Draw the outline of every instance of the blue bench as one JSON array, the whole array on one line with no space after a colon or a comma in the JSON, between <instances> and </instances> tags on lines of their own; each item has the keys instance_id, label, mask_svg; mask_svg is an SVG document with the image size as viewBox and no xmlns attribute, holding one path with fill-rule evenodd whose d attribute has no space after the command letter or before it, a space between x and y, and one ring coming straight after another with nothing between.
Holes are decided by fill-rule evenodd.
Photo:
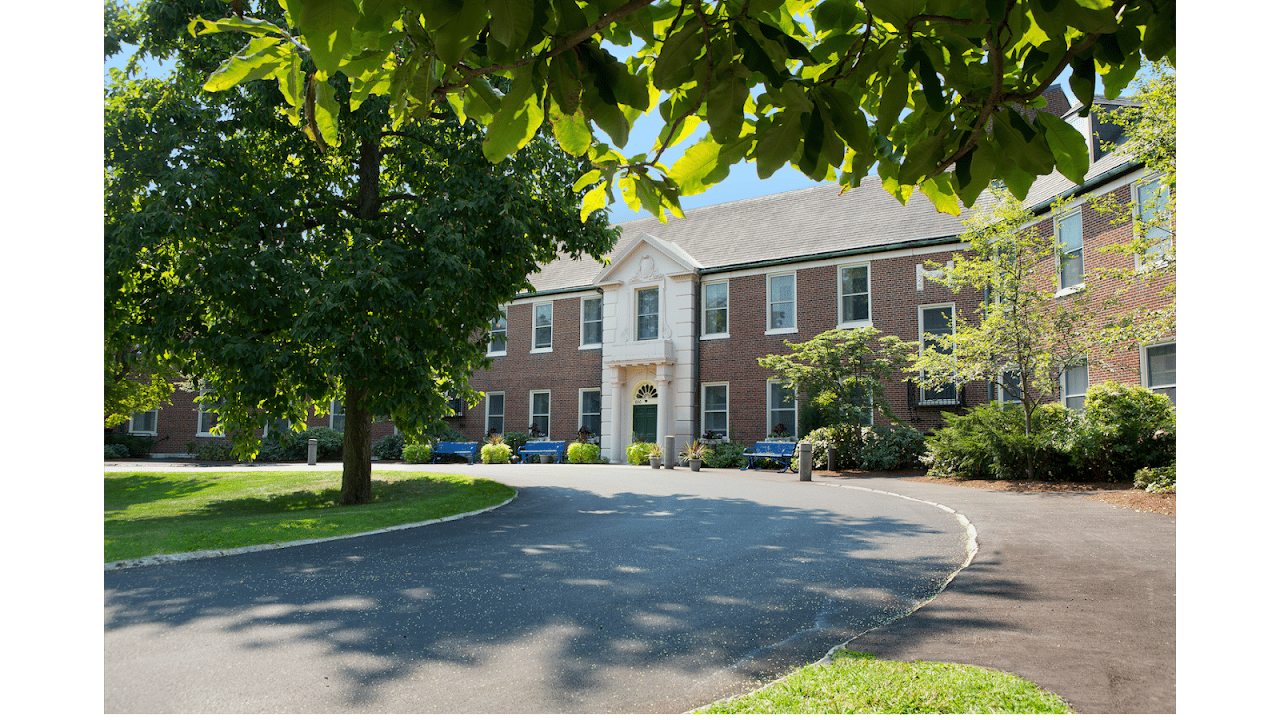
<instances>
[{"instance_id":1,"label":"blue bench","mask_svg":"<svg viewBox=\"0 0 1280 720\"><path fill-rule=\"evenodd\" d=\"M529 458L533 456L548 455L554 456L556 464L563 462L567 441L530 441L525 444L519 452L522 463L530 462Z\"/></svg>"},{"instance_id":2,"label":"blue bench","mask_svg":"<svg viewBox=\"0 0 1280 720\"><path fill-rule=\"evenodd\" d=\"M478 442L439 442L433 449L432 458L431 462L435 464L441 455L458 455L468 458L468 464L474 464L478 449Z\"/></svg>"},{"instance_id":3,"label":"blue bench","mask_svg":"<svg viewBox=\"0 0 1280 720\"><path fill-rule=\"evenodd\" d=\"M748 460L747 465L742 470L754 468L754 463L757 458L765 458L779 461L783 467L777 473L783 473L790 469L790 461L794 455L797 443L787 442L759 442L753 447L742 453Z\"/></svg>"}]
</instances>

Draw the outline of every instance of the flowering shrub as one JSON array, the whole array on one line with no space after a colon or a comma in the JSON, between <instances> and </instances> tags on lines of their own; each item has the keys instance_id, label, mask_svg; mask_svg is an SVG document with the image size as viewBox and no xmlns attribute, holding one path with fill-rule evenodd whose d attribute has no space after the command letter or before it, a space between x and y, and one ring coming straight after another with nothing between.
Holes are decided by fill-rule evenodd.
<instances>
[{"instance_id":1,"label":"flowering shrub","mask_svg":"<svg viewBox=\"0 0 1280 720\"><path fill-rule=\"evenodd\" d=\"M509 463L512 453L512 448L500 439L495 443L491 437L491 441L480 448L482 462L486 464L505 464Z\"/></svg>"}]
</instances>

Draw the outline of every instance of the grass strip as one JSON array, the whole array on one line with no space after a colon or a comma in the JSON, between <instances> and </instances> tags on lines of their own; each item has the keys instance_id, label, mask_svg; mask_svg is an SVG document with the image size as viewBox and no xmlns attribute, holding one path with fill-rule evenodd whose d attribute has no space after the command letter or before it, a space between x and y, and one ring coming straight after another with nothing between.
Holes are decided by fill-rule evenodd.
<instances>
[{"instance_id":1,"label":"grass strip","mask_svg":"<svg viewBox=\"0 0 1280 720\"><path fill-rule=\"evenodd\" d=\"M891 714L1064 714L1073 712L1062 699L1017 676L974 666L934 662L902 662L878 660L871 654L838 651L828 664L810 665L766 687L746 695L721 701L697 710L701 714L797 714L828 713Z\"/></svg>"},{"instance_id":2,"label":"grass strip","mask_svg":"<svg viewBox=\"0 0 1280 720\"><path fill-rule=\"evenodd\" d=\"M354 506L339 506L341 472L266 472L189 473L177 472L106 472L104 480L104 562L166 554L243 547L263 544L341 536L456 515L494 506L516 495L513 488L490 480L459 475L411 472L373 472L372 480L373 503Z\"/></svg>"}]
</instances>

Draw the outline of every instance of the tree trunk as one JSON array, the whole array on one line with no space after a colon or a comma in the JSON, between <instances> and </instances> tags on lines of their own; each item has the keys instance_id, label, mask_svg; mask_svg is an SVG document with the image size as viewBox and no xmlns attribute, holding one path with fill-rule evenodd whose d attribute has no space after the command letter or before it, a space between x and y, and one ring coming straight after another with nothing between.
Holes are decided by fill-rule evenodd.
<instances>
[{"instance_id":1,"label":"tree trunk","mask_svg":"<svg viewBox=\"0 0 1280 720\"><path fill-rule=\"evenodd\" d=\"M1035 470L1038 451L1033 445L1032 434L1032 422L1034 407L1027 401L1029 389L1024 382L1023 387L1023 400L1022 405L1024 416L1024 435L1028 441L1027 466L1027 476L1030 481L1034 481L1037 479Z\"/></svg>"},{"instance_id":2,"label":"tree trunk","mask_svg":"<svg viewBox=\"0 0 1280 720\"><path fill-rule=\"evenodd\" d=\"M371 477L371 450L372 414L368 408L366 389L347 386L345 400L345 420L343 442L343 471L340 504L345 505L366 504L372 502Z\"/></svg>"}]
</instances>

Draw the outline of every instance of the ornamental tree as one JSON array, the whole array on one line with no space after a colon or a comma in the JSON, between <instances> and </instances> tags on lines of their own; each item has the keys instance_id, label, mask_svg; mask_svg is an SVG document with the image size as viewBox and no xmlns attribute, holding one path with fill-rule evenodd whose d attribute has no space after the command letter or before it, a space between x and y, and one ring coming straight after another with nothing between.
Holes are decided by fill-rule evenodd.
<instances>
[{"instance_id":1,"label":"ornamental tree","mask_svg":"<svg viewBox=\"0 0 1280 720\"><path fill-rule=\"evenodd\" d=\"M897 420L885 398L885 384L909 363L911 344L891 335L882 336L874 327L826 330L808 341L797 343L783 341L794 352L782 355L770 355L757 359L760 366L775 373L775 377L821 410L826 419L855 427L855 443L861 444L861 427L871 423L871 409L879 411L883 416Z\"/></svg>"},{"instance_id":2,"label":"ornamental tree","mask_svg":"<svg viewBox=\"0 0 1280 720\"><path fill-rule=\"evenodd\" d=\"M388 417L412 440L447 414L450 394L474 404L479 398L467 381L486 361L485 331L498 307L529 287L527 276L559 254L602 256L616 240L602 212L579 218L580 194L571 189L584 164L569 158L547 137L536 137L495 164L484 155L482 128L443 105L429 116L396 120L391 98L380 95L353 104L353 86L340 76L305 91L333 98L340 106L324 149L297 131L285 99L289 86L253 78L213 95L200 87L237 41L229 35L193 37L186 32L191 17L212 3L195 1L148 4L129 17L114 16L119 36L137 42L144 52L179 61L170 77L137 80L117 72L107 91L105 133L105 309L109 345L134 348L186 377L201 378L202 402L218 405L218 421L242 457L254 456L266 421L282 418L301 428L310 406L323 413L334 398L345 401L342 504L371 500L371 428L374 417ZM299 58L299 72L316 73Z\"/></svg>"},{"instance_id":3,"label":"ornamental tree","mask_svg":"<svg viewBox=\"0 0 1280 720\"><path fill-rule=\"evenodd\" d=\"M1175 0L601 0L278 0L284 12L253 15L238 11L192 21L191 33L236 33L242 46L207 79L206 90L218 91L267 77L278 82L292 118L313 141L325 147L339 142L339 117L374 95L388 98L392 123L403 123L448 109L485 127L484 154L495 163L530 142L548 125L563 150L592 161L575 186L590 189L582 203L583 217L612 200L615 186L631 207L682 217L679 196L699 193L727 176L729 167L743 160L754 162L762 179L788 163L812 178L857 187L874 168L885 189L903 202L918 188L941 210L956 215L993 180L1000 180L1021 200L1034 179L1055 170L1080 183L1089 160L1085 139L1064 120L1044 112L1028 121L1020 109L1043 106L1042 93L1069 67L1071 88L1089 110L1098 83L1114 99L1134 77L1143 58L1174 60ZM665 123L653 149L628 157L620 154L637 116L657 109ZM342 98L326 89L338 78L352 90ZM700 131L701 137L673 158L673 148Z\"/></svg>"}]
</instances>

